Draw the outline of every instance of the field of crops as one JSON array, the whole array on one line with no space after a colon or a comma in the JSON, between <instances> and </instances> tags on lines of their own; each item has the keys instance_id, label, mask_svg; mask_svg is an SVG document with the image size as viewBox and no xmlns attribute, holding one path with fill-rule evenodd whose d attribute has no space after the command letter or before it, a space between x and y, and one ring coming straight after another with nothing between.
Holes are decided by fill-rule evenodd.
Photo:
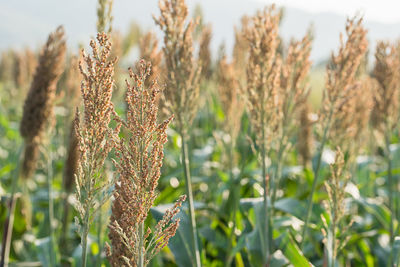
<instances>
[{"instance_id":1,"label":"field of crops","mask_svg":"<svg viewBox=\"0 0 400 267\"><path fill-rule=\"evenodd\" d=\"M339 45L325 66L323 84L319 78L322 69L315 69L310 59L314 35L311 27L302 39L284 40L279 33L280 22L285 19L283 10L273 5L243 17L236 25L234 48L229 52L222 44L217 55L211 51L212 25L202 18L200 8L191 16L184 0L160 0L159 10L154 10L154 29L147 31L135 23L125 35L113 28L112 0L98 0L97 29L93 29L92 41L80 51L71 49L62 25L53 31L38 52L30 48L0 51L0 227L1 245L0 266L177 266L181 267L220 266L301 266L400 266L400 140L399 135L400 105L400 43L379 41L374 52L369 50L368 33L361 16L356 16L344 21ZM153 30L162 32L161 39Z\"/></svg>"}]
</instances>

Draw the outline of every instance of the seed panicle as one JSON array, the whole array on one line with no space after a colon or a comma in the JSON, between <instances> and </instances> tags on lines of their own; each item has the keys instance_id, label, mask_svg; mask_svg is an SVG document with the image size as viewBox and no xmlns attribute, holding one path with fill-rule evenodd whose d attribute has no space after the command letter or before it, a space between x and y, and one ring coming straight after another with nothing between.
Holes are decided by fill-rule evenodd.
<instances>
[{"instance_id":1,"label":"seed panicle","mask_svg":"<svg viewBox=\"0 0 400 267\"><path fill-rule=\"evenodd\" d=\"M62 72L66 48L64 33L63 27L59 26L56 31L50 34L46 43L40 55L38 64L32 81L31 86L25 101L23 114L20 126L20 133L25 140L26 146L22 166L22 177L29 178L34 172L36 168L36 163L39 157L39 146L42 144L46 129L50 124L52 120L55 95L57 82Z\"/></svg>"},{"instance_id":2,"label":"seed panicle","mask_svg":"<svg viewBox=\"0 0 400 267\"><path fill-rule=\"evenodd\" d=\"M149 228L145 234L141 229L158 194L156 190L161 174L162 161L164 156L163 147L167 140L166 130L173 117L172 116L163 122L157 124L157 117L158 111L157 100L161 91L154 80L149 88L145 86L146 80L151 73L151 65L142 60L138 63L137 74L130 69L129 74L133 83L126 81L127 91L125 100L127 104L127 112L126 121L116 118L129 131L129 137L121 138L114 136L116 145L116 156L119 160L114 162L119 178L115 183L114 198L109 226L110 230L109 237L112 245L108 247L107 255L112 266L140 266L139 259L144 258L144 267L148 264L152 257L168 244L168 240L174 235L179 225L179 219L173 220L186 196L181 197L172 208L166 212L162 220L158 222L153 233Z\"/></svg>"}]
</instances>

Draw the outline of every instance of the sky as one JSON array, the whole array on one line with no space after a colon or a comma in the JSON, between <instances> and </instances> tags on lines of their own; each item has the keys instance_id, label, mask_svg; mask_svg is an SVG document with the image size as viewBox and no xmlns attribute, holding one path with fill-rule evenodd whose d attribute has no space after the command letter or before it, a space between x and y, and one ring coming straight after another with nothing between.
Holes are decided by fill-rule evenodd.
<instances>
[{"instance_id":1,"label":"sky","mask_svg":"<svg viewBox=\"0 0 400 267\"><path fill-rule=\"evenodd\" d=\"M212 50L215 54L221 44L225 43L228 53L232 48L234 40L233 27L240 22L240 18L245 14L250 15L269 4L275 3L280 7L287 7L280 31L281 36L287 41L293 37L299 39L304 35L311 23L315 31L315 38L311 55L314 62L322 62L328 58L332 51L336 51L339 44L339 34L344 31L346 17L355 15L357 11L365 16L364 24L368 30L371 51L373 51L377 40L394 40L400 37L400 0L273 0L186 0L190 11L194 10L196 4L202 4L205 22L210 22L213 26ZM96 12L97 0L0 0L0 50L10 48L16 49L25 47L38 48L46 39L49 33L59 25L64 25L67 37L67 42L69 47L76 50L79 44L88 44L90 38L94 36L96 27ZM114 0L113 15L114 15L113 28L125 34L132 20L138 23L146 30L155 31L161 39L162 35L152 18L152 14L159 14L158 5L158 0ZM374 52L370 52L371 58Z\"/></svg>"},{"instance_id":2,"label":"sky","mask_svg":"<svg viewBox=\"0 0 400 267\"><path fill-rule=\"evenodd\" d=\"M302 9L311 12L332 12L348 16L351 16L359 12L364 15L367 20L372 20L384 23L400 23L400 0L274 0L276 4ZM258 2L271 3L271 0L257 0Z\"/></svg>"}]
</instances>

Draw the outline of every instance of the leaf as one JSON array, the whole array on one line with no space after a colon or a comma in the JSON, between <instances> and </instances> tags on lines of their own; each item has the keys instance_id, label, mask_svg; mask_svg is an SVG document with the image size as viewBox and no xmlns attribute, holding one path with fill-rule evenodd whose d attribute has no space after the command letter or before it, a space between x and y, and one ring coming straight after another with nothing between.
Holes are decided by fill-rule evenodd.
<instances>
[{"instance_id":1,"label":"leaf","mask_svg":"<svg viewBox=\"0 0 400 267\"><path fill-rule=\"evenodd\" d=\"M51 266L50 257L49 259L50 243L50 238L48 237L44 237L46 238L38 239L35 241L35 245L37 246L39 253L38 252L38 257L43 267Z\"/></svg>"},{"instance_id":2,"label":"leaf","mask_svg":"<svg viewBox=\"0 0 400 267\"><path fill-rule=\"evenodd\" d=\"M74 250L72 256L73 259L72 266L77 267L82 265L81 260L82 260L81 255L82 257L82 246L79 244Z\"/></svg>"},{"instance_id":3,"label":"leaf","mask_svg":"<svg viewBox=\"0 0 400 267\"><path fill-rule=\"evenodd\" d=\"M390 212L387 207L381 204L381 203L374 199L366 198L359 197L358 199L354 199L354 201L363 207L364 207L367 212L375 216L375 217L382 225L385 229L389 229L390 219Z\"/></svg>"},{"instance_id":4,"label":"leaf","mask_svg":"<svg viewBox=\"0 0 400 267\"><path fill-rule=\"evenodd\" d=\"M306 267L313 266L307 259L303 254L295 242L289 234L288 232L284 232L276 241L278 247L283 253L293 266L298 267Z\"/></svg>"},{"instance_id":5,"label":"leaf","mask_svg":"<svg viewBox=\"0 0 400 267\"><path fill-rule=\"evenodd\" d=\"M302 203L296 199L292 198L284 198L276 201L274 205L274 208L292 215L300 219L303 219L306 212L306 208L303 203ZM240 200L240 205L242 209L247 210L248 210L263 202L263 197L258 197L260 198L244 198Z\"/></svg>"},{"instance_id":6,"label":"leaf","mask_svg":"<svg viewBox=\"0 0 400 267\"><path fill-rule=\"evenodd\" d=\"M398 266L399 264L400 248L400 236L396 236L393 245L392 253L393 257L393 262L394 266Z\"/></svg>"},{"instance_id":7,"label":"leaf","mask_svg":"<svg viewBox=\"0 0 400 267\"><path fill-rule=\"evenodd\" d=\"M264 234L264 227L262 227L262 223L263 219L262 216L263 204L262 200L258 202L249 202L254 204L254 211L256 219L255 222L256 222L252 232L246 235L246 246L250 254L250 261L253 266L262 266L264 262L263 259L263 251L265 248L265 243L264 245L261 238Z\"/></svg>"},{"instance_id":8,"label":"leaf","mask_svg":"<svg viewBox=\"0 0 400 267\"><path fill-rule=\"evenodd\" d=\"M296 199L292 198L284 198L276 201L274 205L275 209L288 213L298 218L303 219L306 212L306 207L301 202Z\"/></svg>"}]
</instances>

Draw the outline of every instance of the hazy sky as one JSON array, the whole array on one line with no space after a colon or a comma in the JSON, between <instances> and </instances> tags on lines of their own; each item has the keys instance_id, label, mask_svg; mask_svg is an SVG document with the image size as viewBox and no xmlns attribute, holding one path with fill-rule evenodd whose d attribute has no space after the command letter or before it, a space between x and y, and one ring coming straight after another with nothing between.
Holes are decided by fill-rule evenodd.
<instances>
[{"instance_id":1,"label":"hazy sky","mask_svg":"<svg viewBox=\"0 0 400 267\"><path fill-rule=\"evenodd\" d=\"M286 41L293 37L300 38L304 35L312 22L316 33L311 56L315 63L325 59L339 46L339 33L344 31L344 27L347 16L353 16L357 11L364 15L372 52L377 40L394 40L400 36L400 0L186 0L191 11L198 2L203 8L205 21L213 23L213 33L212 48L215 53L223 41L226 45L228 53L233 45L234 38L233 27L239 23L240 19L244 14L251 15L258 9L274 2L280 7L284 6L288 7L279 33ZM77 49L78 44L88 44L96 29L96 12L97 0L0 0L0 51L5 48L38 47L46 40L48 34L59 25L64 25L69 45L72 49ZM158 33L161 41L162 35L154 23L151 14L159 14L158 5L158 0L114 0L113 15L114 15L113 28L123 33L127 31L129 25L132 21L136 21L146 30L153 30Z\"/></svg>"},{"instance_id":2,"label":"hazy sky","mask_svg":"<svg viewBox=\"0 0 400 267\"><path fill-rule=\"evenodd\" d=\"M395 23L400 22L400 0L275 0L274 2L280 5L284 5L298 8L312 12L333 12L347 16L351 16L358 12L365 15L365 18L369 20L373 20L385 23ZM256 0L265 3L271 3L271 0Z\"/></svg>"}]
</instances>

